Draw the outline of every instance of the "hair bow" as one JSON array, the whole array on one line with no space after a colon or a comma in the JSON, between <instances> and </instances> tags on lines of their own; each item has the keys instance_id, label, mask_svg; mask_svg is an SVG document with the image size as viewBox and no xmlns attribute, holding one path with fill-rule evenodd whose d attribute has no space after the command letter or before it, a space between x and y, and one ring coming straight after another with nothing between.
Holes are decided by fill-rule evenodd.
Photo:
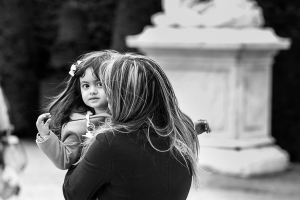
<instances>
[{"instance_id":1,"label":"hair bow","mask_svg":"<svg viewBox=\"0 0 300 200\"><path fill-rule=\"evenodd\" d=\"M82 61L78 60L75 64L72 64L70 69L69 74L73 77L75 74L77 67Z\"/></svg>"}]
</instances>

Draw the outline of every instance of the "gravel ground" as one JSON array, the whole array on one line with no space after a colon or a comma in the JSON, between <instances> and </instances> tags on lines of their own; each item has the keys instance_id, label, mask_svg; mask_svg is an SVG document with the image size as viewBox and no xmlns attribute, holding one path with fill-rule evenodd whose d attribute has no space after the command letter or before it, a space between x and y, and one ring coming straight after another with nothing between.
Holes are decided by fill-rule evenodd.
<instances>
[{"instance_id":1,"label":"gravel ground","mask_svg":"<svg viewBox=\"0 0 300 200\"><path fill-rule=\"evenodd\" d=\"M300 200L300 164L291 164L290 169L284 172L256 177L248 178L242 178L227 176L219 174L203 174L203 180L201 188L197 190L192 188L188 196L188 200L251 200ZM22 176L21 184L22 184L20 193L18 197L11 199L22 200L63 200L62 189L61 190L64 176L66 172L58 169L43 155L34 142L34 139L21 140L25 147L28 157L28 164Z\"/></svg>"}]
</instances>

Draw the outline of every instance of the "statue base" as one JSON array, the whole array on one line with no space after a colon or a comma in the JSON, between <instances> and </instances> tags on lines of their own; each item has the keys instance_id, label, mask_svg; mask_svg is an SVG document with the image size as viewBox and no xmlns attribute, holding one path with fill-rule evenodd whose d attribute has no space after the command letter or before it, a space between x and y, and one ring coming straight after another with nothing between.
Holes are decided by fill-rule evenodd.
<instances>
[{"instance_id":1,"label":"statue base","mask_svg":"<svg viewBox=\"0 0 300 200\"><path fill-rule=\"evenodd\" d=\"M289 162L289 157L287 153L275 145L270 145L272 146L267 146L248 149L227 149L213 148L201 147L200 151L199 160L200 167L207 168L209 172L214 172L226 174L236 176L243 177L247 177L257 175L268 174L277 172L282 171L288 168Z\"/></svg>"},{"instance_id":2,"label":"statue base","mask_svg":"<svg viewBox=\"0 0 300 200\"><path fill-rule=\"evenodd\" d=\"M191 117L193 121L203 119L208 120L212 133L199 135L200 147L200 165L208 167L223 173L244 176L262 174L285 170L289 164L289 157L287 153L275 145L275 140L271 135L270 123L271 115L272 64L274 56L279 50L288 48L290 43L288 39L278 37L272 29L247 28L243 29L217 28L184 28L156 27L146 27L144 31L139 35L127 37L127 44L131 47L136 47L159 64L164 70L173 86L181 110Z\"/></svg>"}]
</instances>

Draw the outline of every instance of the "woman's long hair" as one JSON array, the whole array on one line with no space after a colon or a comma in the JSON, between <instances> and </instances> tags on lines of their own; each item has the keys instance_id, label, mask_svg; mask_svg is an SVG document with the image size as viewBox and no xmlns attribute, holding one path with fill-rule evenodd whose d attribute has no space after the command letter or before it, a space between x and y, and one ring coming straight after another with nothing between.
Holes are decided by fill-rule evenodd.
<instances>
[{"instance_id":1,"label":"woman's long hair","mask_svg":"<svg viewBox=\"0 0 300 200\"><path fill-rule=\"evenodd\" d=\"M89 110L90 111L94 112L94 109L90 108L84 103L81 95L80 84L80 77L84 77L86 69L91 68L95 77L99 80L99 69L103 62L109 59L114 53L114 51L96 51L92 52L82 55L79 59L80 63L76 62L73 64L76 68L74 71L74 76L70 76L66 81L60 84L64 87L62 92L52 98L50 103L46 108L46 112L50 112L51 116L50 128L59 136L61 131L62 126L70 120L70 115L75 112L79 113L83 113Z\"/></svg>"},{"instance_id":2,"label":"woman's long hair","mask_svg":"<svg viewBox=\"0 0 300 200\"><path fill-rule=\"evenodd\" d=\"M184 165L190 170L194 178L194 184L199 183L199 173L197 163L199 144L192 120L179 109L178 102L171 84L167 77L159 65L153 60L141 55L128 53L126 54L121 54L106 62L100 69L100 78L107 96L112 119L111 122L107 128L102 127L97 134L104 132L108 129L130 132L141 128L148 127L146 136L151 146L159 152L163 152L170 151L174 157L184 161ZM149 134L149 129L154 129L158 135L165 138L169 143L169 149L159 149L151 142ZM83 150L81 159L87 150L91 142L87 141Z\"/></svg>"}]
</instances>

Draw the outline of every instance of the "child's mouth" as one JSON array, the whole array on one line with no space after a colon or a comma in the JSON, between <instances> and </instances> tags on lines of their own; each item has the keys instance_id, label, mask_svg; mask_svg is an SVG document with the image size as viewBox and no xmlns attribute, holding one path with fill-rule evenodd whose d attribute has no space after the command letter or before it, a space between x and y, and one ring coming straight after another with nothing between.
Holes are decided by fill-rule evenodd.
<instances>
[{"instance_id":1,"label":"child's mouth","mask_svg":"<svg viewBox=\"0 0 300 200\"><path fill-rule=\"evenodd\" d=\"M98 100L100 98L90 98L89 100L93 101L94 100Z\"/></svg>"}]
</instances>

